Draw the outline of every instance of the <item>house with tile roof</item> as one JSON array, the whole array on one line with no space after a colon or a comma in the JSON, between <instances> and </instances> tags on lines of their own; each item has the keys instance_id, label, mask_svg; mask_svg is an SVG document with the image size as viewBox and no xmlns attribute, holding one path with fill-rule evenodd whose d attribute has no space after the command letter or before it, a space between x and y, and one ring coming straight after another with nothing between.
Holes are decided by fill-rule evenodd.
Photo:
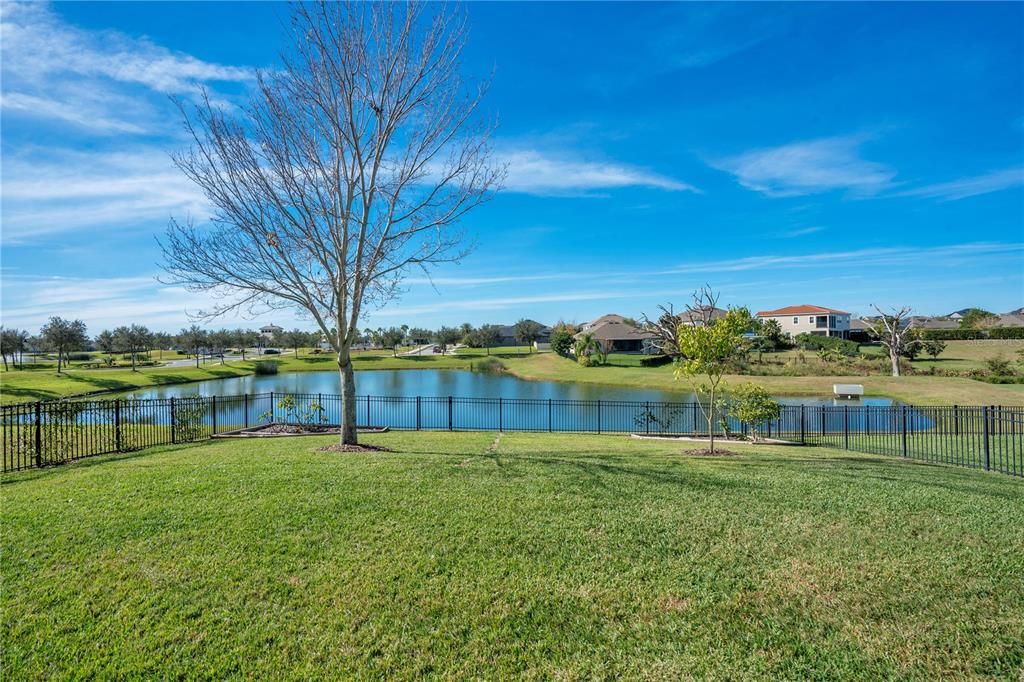
<instances>
[{"instance_id":1,"label":"house with tile roof","mask_svg":"<svg viewBox=\"0 0 1024 682\"><path fill-rule=\"evenodd\" d=\"M800 304L777 309L757 312L756 317L761 320L774 320L778 322L783 332L794 337L801 333L848 338L850 329L851 314L848 312L810 304Z\"/></svg>"},{"instance_id":2,"label":"house with tile roof","mask_svg":"<svg viewBox=\"0 0 1024 682\"><path fill-rule=\"evenodd\" d=\"M611 352L634 353L653 353L657 351L652 344L655 335L651 332L639 328L628 322L623 316L614 314L607 314L581 326L581 331L575 337L579 338L582 334L590 333L596 341L606 345Z\"/></svg>"}]
</instances>

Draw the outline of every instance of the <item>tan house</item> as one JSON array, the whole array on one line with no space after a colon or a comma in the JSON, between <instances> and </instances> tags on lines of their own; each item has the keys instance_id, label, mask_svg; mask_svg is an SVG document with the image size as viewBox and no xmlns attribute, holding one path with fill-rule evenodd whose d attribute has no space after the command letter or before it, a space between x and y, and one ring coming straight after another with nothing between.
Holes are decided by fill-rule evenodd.
<instances>
[{"instance_id":1,"label":"tan house","mask_svg":"<svg viewBox=\"0 0 1024 682\"><path fill-rule=\"evenodd\" d=\"M795 336L802 333L826 336L834 336L845 338L849 337L851 314L844 311L808 304L802 304L771 310L757 312L756 317L761 320L774 320L778 322L783 332L791 336Z\"/></svg>"},{"instance_id":2,"label":"tan house","mask_svg":"<svg viewBox=\"0 0 1024 682\"><path fill-rule=\"evenodd\" d=\"M579 338L583 333L590 333L596 341L602 344L608 344L610 352L637 353L650 353L655 352L652 343L654 337L653 333L640 329L626 321L623 316L615 314L607 314L581 326L581 331L575 336Z\"/></svg>"}]
</instances>

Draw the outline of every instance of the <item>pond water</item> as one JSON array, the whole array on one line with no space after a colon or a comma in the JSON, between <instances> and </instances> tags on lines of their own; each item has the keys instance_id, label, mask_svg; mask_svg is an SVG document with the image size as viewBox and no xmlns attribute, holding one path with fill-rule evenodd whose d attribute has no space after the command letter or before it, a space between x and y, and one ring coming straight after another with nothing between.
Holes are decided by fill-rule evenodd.
<instances>
[{"instance_id":1,"label":"pond water","mask_svg":"<svg viewBox=\"0 0 1024 682\"><path fill-rule=\"evenodd\" d=\"M577 400L675 402L690 402L694 396L681 385L679 391L674 391L577 383L523 380L507 374L452 370L374 370L356 372L356 389L359 396L404 397L442 397L504 399ZM197 396L227 396L266 393L339 394L340 390L338 373L333 371L287 373L264 376L247 376L141 389L125 395L138 398L161 398ZM885 406L894 404L891 399L879 397L839 401L827 396L802 396L798 397L776 396L783 404L826 405L860 405Z\"/></svg>"}]
</instances>

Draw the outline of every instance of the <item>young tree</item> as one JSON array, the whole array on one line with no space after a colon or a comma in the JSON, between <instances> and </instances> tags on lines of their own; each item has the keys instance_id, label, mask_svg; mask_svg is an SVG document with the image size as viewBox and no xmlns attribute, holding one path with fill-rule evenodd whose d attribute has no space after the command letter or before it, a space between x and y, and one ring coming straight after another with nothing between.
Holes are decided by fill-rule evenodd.
<instances>
[{"instance_id":1,"label":"young tree","mask_svg":"<svg viewBox=\"0 0 1024 682\"><path fill-rule=\"evenodd\" d=\"M769 319L760 321L759 328L761 337L770 344L772 350L778 350L787 347L789 342L787 337L784 333L778 320L774 319Z\"/></svg>"},{"instance_id":2,"label":"young tree","mask_svg":"<svg viewBox=\"0 0 1024 682\"><path fill-rule=\"evenodd\" d=\"M761 425L772 420L778 419L781 412L781 405L763 387L747 382L734 391L730 412L735 417L750 426L752 439L757 442Z\"/></svg>"},{"instance_id":3,"label":"young tree","mask_svg":"<svg viewBox=\"0 0 1024 682\"><path fill-rule=\"evenodd\" d=\"M704 401L698 400L708 425L709 449L714 453L714 421L718 411L719 387L725 374L736 357L743 352L743 336L749 316L735 309L730 309L723 319L710 320L704 325L679 325L679 350L682 358L676 368L676 378L686 377L697 395L707 397L706 406ZM718 297L707 286L694 293L694 301L697 306L704 304L714 308Z\"/></svg>"},{"instance_id":4,"label":"young tree","mask_svg":"<svg viewBox=\"0 0 1024 682\"><path fill-rule=\"evenodd\" d=\"M23 354L28 342L29 336L27 332L16 328L6 329L0 328L0 353L3 357L4 370L8 370L8 364L7 359L10 355L12 365L16 367L20 364L23 365Z\"/></svg>"},{"instance_id":5,"label":"young tree","mask_svg":"<svg viewBox=\"0 0 1024 682\"><path fill-rule=\"evenodd\" d=\"M207 332L196 325L192 325L191 327L182 329L178 335L178 343L183 347L187 349L194 354L196 362L196 367L200 368L200 351L207 343Z\"/></svg>"},{"instance_id":6,"label":"young tree","mask_svg":"<svg viewBox=\"0 0 1024 682\"><path fill-rule=\"evenodd\" d=\"M527 319L520 319L514 326L514 332L517 342L525 344L529 347L531 353L533 350L533 344L540 336L543 327L537 322Z\"/></svg>"},{"instance_id":7,"label":"young tree","mask_svg":"<svg viewBox=\"0 0 1024 682\"><path fill-rule=\"evenodd\" d=\"M907 323L912 309L906 306L899 309L892 309L890 313L884 313L877 306L873 306L879 315L875 320L868 322L869 332L877 338L883 347L887 349L891 364L892 376L896 377L900 376L899 358L906 356L909 350L922 343L915 329Z\"/></svg>"},{"instance_id":8,"label":"young tree","mask_svg":"<svg viewBox=\"0 0 1024 682\"><path fill-rule=\"evenodd\" d=\"M118 341L113 332L109 330L103 330L100 334L96 336L94 343L99 350L107 354L106 362L109 367L114 364L113 354L117 351L119 346Z\"/></svg>"},{"instance_id":9,"label":"young tree","mask_svg":"<svg viewBox=\"0 0 1024 682\"><path fill-rule=\"evenodd\" d=\"M40 329L40 335L44 346L57 353L57 372L61 373L63 359L68 351L82 349L88 342L86 331L86 325L80 320L66 320L55 315Z\"/></svg>"},{"instance_id":10,"label":"young tree","mask_svg":"<svg viewBox=\"0 0 1024 682\"><path fill-rule=\"evenodd\" d=\"M231 345L238 346L243 361L246 361L246 352L248 348L257 346L259 336L256 332L242 328L237 328L231 332Z\"/></svg>"},{"instance_id":11,"label":"young tree","mask_svg":"<svg viewBox=\"0 0 1024 682\"><path fill-rule=\"evenodd\" d=\"M129 355L132 363L132 372L137 371L137 356L146 349L151 342L151 335L148 329L144 326L134 324L129 327L124 325L113 330L112 335L116 350Z\"/></svg>"},{"instance_id":12,"label":"young tree","mask_svg":"<svg viewBox=\"0 0 1024 682\"><path fill-rule=\"evenodd\" d=\"M446 354L449 346L458 343L463 335L461 330L457 328L443 326L435 332L434 337L435 342L441 346L442 353Z\"/></svg>"},{"instance_id":13,"label":"young tree","mask_svg":"<svg viewBox=\"0 0 1024 682\"><path fill-rule=\"evenodd\" d=\"M228 111L206 99L194 109L180 104L193 149L174 158L180 169L203 190L214 210L208 230L173 221L162 246L169 279L195 290L224 292L230 298L206 314L215 315L237 309L299 308L310 316L335 349L343 397L341 441L357 443L354 369L351 352L365 308L383 305L397 296L404 273L462 258L460 220L497 190L506 169L492 164L488 143L492 126L480 120L478 109L488 84L465 84L458 73L467 29L445 4L351 3L294 3L288 52L281 68L258 74L257 94L249 106Z\"/></svg>"},{"instance_id":14,"label":"young tree","mask_svg":"<svg viewBox=\"0 0 1024 682\"><path fill-rule=\"evenodd\" d=\"M593 332L582 332L575 339L573 350L578 364L589 367L592 363L592 356L600 350L599 343L594 337Z\"/></svg>"},{"instance_id":15,"label":"young tree","mask_svg":"<svg viewBox=\"0 0 1024 682\"><path fill-rule=\"evenodd\" d=\"M393 327L383 330L377 330L376 334L377 341L381 346L392 350L393 356L397 357L397 351L405 336L404 332L399 327Z\"/></svg>"},{"instance_id":16,"label":"young tree","mask_svg":"<svg viewBox=\"0 0 1024 682\"><path fill-rule=\"evenodd\" d=\"M168 350L173 344L173 339L171 335L165 332L154 332L152 335L152 343L154 348L158 350L159 354L159 360L162 361L162 355L163 351Z\"/></svg>"},{"instance_id":17,"label":"young tree","mask_svg":"<svg viewBox=\"0 0 1024 682\"><path fill-rule=\"evenodd\" d=\"M296 328L282 334L282 344L287 347L292 347L296 358L299 358L299 348L308 342L308 334Z\"/></svg>"},{"instance_id":18,"label":"young tree","mask_svg":"<svg viewBox=\"0 0 1024 682\"><path fill-rule=\"evenodd\" d=\"M927 355L931 356L933 360L937 360L939 355L943 353L946 348L946 343L939 339L929 339L922 342L922 348Z\"/></svg>"},{"instance_id":19,"label":"young tree","mask_svg":"<svg viewBox=\"0 0 1024 682\"><path fill-rule=\"evenodd\" d=\"M491 347L495 346L499 341L501 332L501 328L497 325L491 324L485 324L478 328L475 333L476 341L479 346L486 349L486 354L489 355Z\"/></svg>"},{"instance_id":20,"label":"young tree","mask_svg":"<svg viewBox=\"0 0 1024 682\"><path fill-rule=\"evenodd\" d=\"M577 330L576 327L560 322L553 327L550 344L553 351L558 354L564 356L569 355L573 348L574 340L574 336Z\"/></svg>"}]
</instances>

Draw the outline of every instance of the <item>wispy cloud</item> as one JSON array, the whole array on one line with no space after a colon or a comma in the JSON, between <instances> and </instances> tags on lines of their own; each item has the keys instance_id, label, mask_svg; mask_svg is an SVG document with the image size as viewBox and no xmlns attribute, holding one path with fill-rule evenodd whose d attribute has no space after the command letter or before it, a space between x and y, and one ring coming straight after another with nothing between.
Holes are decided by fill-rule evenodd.
<instances>
[{"instance_id":1,"label":"wispy cloud","mask_svg":"<svg viewBox=\"0 0 1024 682\"><path fill-rule=\"evenodd\" d=\"M215 82L244 83L255 77L252 69L206 62L190 55L169 50L144 38L138 38L114 31L88 31L68 25L47 5L40 3L4 3L0 11L0 38L5 95L2 104L4 110L37 119L56 119L101 133L141 133L147 130L139 121L126 118L128 114L139 115L147 108L136 101L125 111L123 94L130 88L143 88L145 92L162 96L173 94L196 95L203 84Z\"/></svg>"},{"instance_id":2,"label":"wispy cloud","mask_svg":"<svg viewBox=\"0 0 1024 682\"><path fill-rule=\"evenodd\" d=\"M951 201L999 191L1013 187L1024 185L1024 167L1015 167L988 173L983 175L963 178L948 182L928 185L900 192L896 196L935 198L945 201Z\"/></svg>"},{"instance_id":3,"label":"wispy cloud","mask_svg":"<svg viewBox=\"0 0 1024 682\"><path fill-rule=\"evenodd\" d=\"M876 194L890 185L897 172L885 165L861 158L859 153L863 138L855 136L845 136L797 142L776 147L758 149L715 161L711 165L734 175L742 186L772 197L788 197L815 194L838 190L845 190L864 195Z\"/></svg>"},{"instance_id":4,"label":"wispy cloud","mask_svg":"<svg viewBox=\"0 0 1024 682\"><path fill-rule=\"evenodd\" d=\"M733 272L754 270L849 266L858 268L862 271L871 267L905 265L933 266L937 264L957 264L984 258L1001 257L1019 259L1024 247L1024 243L977 242L931 247L884 247L793 255L779 255L757 256L727 260L684 263L664 273L698 273Z\"/></svg>"},{"instance_id":5,"label":"wispy cloud","mask_svg":"<svg viewBox=\"0 0 1024 682\"><path fill-rule=\"evenodd\" d=\"M4 227L3 240L5 244L23 243L43 239L57 233L76 231L86 227L118 228L148 220L165 221L172 215L190 214L200 218L207 215L207 205L201 191L174 167L168 155L160 149L140 148L131 151L104 153L63 151L10 154L5 159L2 175L2 214Z\"/></svg>"},{"instance_id":6,"label":"wispy cloud","mask_svg":"<svg viewBox=\"0 0 1024 682\"><path fill-rule=\"evenodd\" d=\"M810 226L808 227L798 228L781 232L777 236L784 238L795 238L821 232L826 229L822 226Z\"/></svg>"},{"instance_id":7,"label":"wispy cloud","mask_svg":"<svg viewBox=\"0 0 1024 682\"><path fill-rule=\"evenodd\" d=\"M583 160L545 153L532 149L511 149L498 152L498 157L508 165L508 173L505 183L505 191L543 195L576 195L628 187L644 187L670 191L700 192L695 187L685 182L639 167L616 162Z\"/></svg>"}]
</instances>

